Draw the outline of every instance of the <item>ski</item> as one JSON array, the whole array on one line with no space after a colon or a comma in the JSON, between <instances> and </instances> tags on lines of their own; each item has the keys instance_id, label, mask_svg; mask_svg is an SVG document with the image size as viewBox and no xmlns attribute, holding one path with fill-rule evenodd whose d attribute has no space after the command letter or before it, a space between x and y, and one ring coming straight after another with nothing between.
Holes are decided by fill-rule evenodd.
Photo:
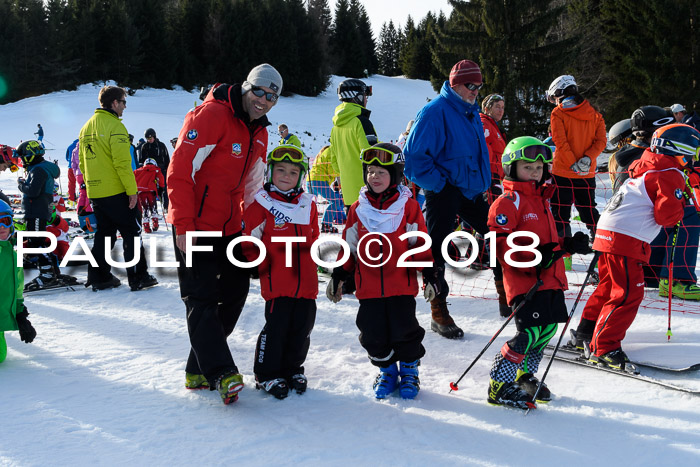
<instances>
[{"instance_id":1,"label":"ski","mask_svg":"<svg viewBox=\"0 0 700 467\"><path fill-rule=\"evenodd\" d=\"M554 357L555 361L560 361L614 374L634 379L663 387L669 389L693 395L700 395L700 390L696 390L666 382L643 374L634 374L599 366L590 362L579 354L576 356L564 351L564 355L557 353ZM546 356L551 358L551 351L544 354Z\"/></svg>"},{"instance_id":2,"label":"ski","mask_svg":"<svg viewBox=\"0 0 700 467\"><path fill-rule=\"evenodd\" d=\"M680 368L664 366L648 362L635 361L631 360L630 363L635 366L663 372L676 373L686 373L700 370L700 362L686 367L680 367ZM581 356L581 352L567 343L560 345L559 352L565 352L572 355ZM551 351L555 348L550 343L546 348Z\"/></svg>"},{"instance_id":3,"label":"ski","mask_svg":"<svg viewBox=\"0 0 700 467\"><path fill-rule=\"evenodd\" d=\"M58 284L51 286L34 289L26 290L22 293L25 295L30 294L34 294L42 292L57 291L55 290L63 289L74 292L76 291L75 287L80 286L84 286L84 282L78 282L74 284Z\"/></svg>"}]
</instances>

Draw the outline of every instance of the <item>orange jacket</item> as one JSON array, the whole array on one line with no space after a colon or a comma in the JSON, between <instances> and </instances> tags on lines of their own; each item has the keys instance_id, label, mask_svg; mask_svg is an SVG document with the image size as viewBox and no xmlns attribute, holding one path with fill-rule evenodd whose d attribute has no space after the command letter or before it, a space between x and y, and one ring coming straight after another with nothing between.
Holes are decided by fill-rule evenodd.
<instances>
[{"instance_id":1,"label":"orange jacket","mask_svg":"<svg viewBox=\"0 0 700 467\"><path fill-rule=\"evenodd\" d=\"M556 147L552 169L552 173L558 176L577 179L588 178L594 178L596 171L596 160L606 146L607 141L604 118L590 104L586 99L581 104L570 108L563 108L559 105L553 109L550 120L553 140ZM590 171L585 175L579 175L569 168L585 155L591 159Z\"/></svg>"}]
</instances>

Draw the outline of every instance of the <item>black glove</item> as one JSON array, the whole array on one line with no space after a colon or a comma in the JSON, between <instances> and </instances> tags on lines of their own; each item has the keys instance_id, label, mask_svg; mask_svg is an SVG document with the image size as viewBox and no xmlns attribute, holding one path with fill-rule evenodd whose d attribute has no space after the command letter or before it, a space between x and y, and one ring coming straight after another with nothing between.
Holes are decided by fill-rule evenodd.
<instances>
[{"instance_id":1,"label":"black glove","mask_svg":"<svg viewBox=\"0 0 700 467\"><path fill-rule=\"evenodd\" d=\"M331 275L331 279L328 284L326 291L326 294L329 300L335 303L339 302L342 297L342 292L340 289L342 282L344 282L349 278L351 273L344 270L342 266L337 266L333 271Z\"/></svg>"},{"instance_id":2,"label":"black glove","mask_svg":"<svg viewBox=\"0 0 700 467\"><path fill-rule=\"evenodd\" d=\"M21 340L26 343L31 343L37 335L36 331L28 319L28 312L25 306L24 310L20 313L16 315L16 319Z\"/></svg>"},{"instance_id":3,"label":"black glove","mask_svg":"<svg viewBox=\"0 0 700 467\"><path fill-rule=\"evenodd\" d=\"M582 254L588 254L592 252L592 250L589 245L589 236L581 232L577 232L571 237L565 237L563 241L564 250L571 254L577 253Z\"/></svg>"},{"instance_id":4,"label":"black glove","mask_svg":"<svg viewBox=\"0 0 700 467\"><path fill-rule=\"evenodd\" d=\"M441 286L440 273L443 269L439 267L427 267L422 270L424 289L424 296L427 302L431 301L439 295L441 291Z\"/></svg>"},{"instance_id":5,"label":"black glove","mask_svg":"<svg viewBox=\"0 0 700 467\"><path fill-rule=\"evenodd\" d=\"M537 249L542 255L542 259L538 265L536 265L537 268L544 269L551 267L554 263L561 255L555 253L554 250L558 245L556 242L552 242L544 244L538 246Z\"/></svg>"},{"instance_id":6,"label":"black glove","mask_svg":"<svg viewBox=\"0 0 700 467\"><path fill-rule=\"evenodd\" d=\"M258 268L257 266L249 269L250 277L250 278L255 279L259 279L260 277Z\"/></svg>"}]
</instances>

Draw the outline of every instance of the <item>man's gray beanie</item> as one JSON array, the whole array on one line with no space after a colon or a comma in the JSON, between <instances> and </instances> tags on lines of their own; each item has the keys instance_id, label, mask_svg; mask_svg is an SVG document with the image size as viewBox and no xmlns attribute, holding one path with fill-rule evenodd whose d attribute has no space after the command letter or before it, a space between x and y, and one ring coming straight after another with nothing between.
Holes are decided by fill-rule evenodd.
<instances>
[{"instance_id":1,"label":"man's gray beanie","mask_svg":"<svg viewBox=\"0 0 700 467\"><path fill-rule=\"evenodd\" d=\"M269 88L278 95L282 93L283 82L282 78L278 71L272 66L266 63L253 67L242 86L243 91L246 92L250 90L253 86L260 87L265 87Z\"/></svg>"}]
</instances>

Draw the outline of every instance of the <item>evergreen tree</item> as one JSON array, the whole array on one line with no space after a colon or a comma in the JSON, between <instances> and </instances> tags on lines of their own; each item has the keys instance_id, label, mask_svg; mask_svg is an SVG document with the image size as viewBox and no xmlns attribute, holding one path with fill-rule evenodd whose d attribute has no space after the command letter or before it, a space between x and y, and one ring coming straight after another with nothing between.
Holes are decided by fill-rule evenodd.
<instances>
[{"instance_id":1,"label":"evergreen tree","mask_svg":"<svg viewBox=\"0 0 700 467\"><path fill-rule=\"evenodd\" d=\"M384 23L380 32L379 42L377 54L378 56L378 69L380 73L389 76L395 76L401 74L399 63L399 56L401 48L401 39L399 33L395 27L391 19L388 24Z\"/></svg>"},{"instance_id":2,"label":"evergreen tree","mask_svg":"<svg viewBox=\"0 0 700 467\"><path fill-rule=\"evenodd\" d=\"M682 102L691 108L698 99L698 43L700 39L697 26L699 7L696 0L679 0L672 3L658 0L645 0L637 3L633 9L629 9L629 4L618 0L601 1L591 0L572 1L569 11L569 20L577 39L576 53L580 59L570 65L576 77L581 79L586 96L603 111L609 126L622 119L629 117L635 109L643 105L669 106L676 102Z\"/></svg>"},{"instance_id":3,"label":"evergreen tree","mask_svg":"<svg viewBox=\"0 0 700 467\"><path fill-rule=\"evenodd\" d=\"M543 97L550 82L557 76L564 74L572 41L555 37L550 31L565 10L563 5L556 6L552 0L477 0L467 1L449 0L455 9L444 32L439 33L437 45L433 50L435 61L442 79L446 79L452 66L461 59L471 59L480 65L485 85L480 95L496 92L505 97L505 116L502 123L511 138L525 134L544 137L552 107Z\"/></svg>"}]
</instances>

